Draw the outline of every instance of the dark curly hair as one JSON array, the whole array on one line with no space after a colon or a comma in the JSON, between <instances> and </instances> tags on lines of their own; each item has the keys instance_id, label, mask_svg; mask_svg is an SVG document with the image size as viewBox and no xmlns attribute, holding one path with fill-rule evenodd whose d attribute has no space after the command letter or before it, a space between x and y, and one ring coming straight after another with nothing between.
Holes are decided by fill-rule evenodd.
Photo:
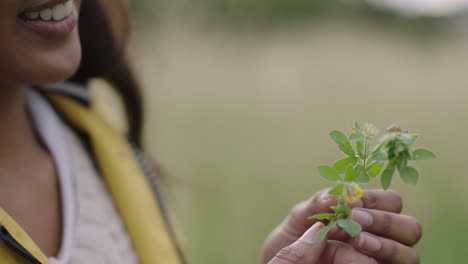
<instances>
[{"instance_id":1,"label":"dark curly hair","mask_svg":"<svg viewBox=\"0 0 468 264\"><path fill-rule=\"evenodd\" d=\"M143 112L141 96L139 86L128 64L125 52L125 44L119 43L116 37L116 33L123 36L127 36L130 27L128 19L128 13L126 17L109 17L105 12L103 1L91 0L83 0L80 13L79 31L81 40L82 50L82 60L79 69L70 81L85 85L90 79L98 77L108 81L123 99L128 122L130 140L141 146ZM112 23L124 24L118 29L127 32L113 32ZM121 1L111 1L121 5ZM129 11L122 10L122 14ZM115 19L122 19L122 21L115 21Z\"/></svg>"}]
</instances>

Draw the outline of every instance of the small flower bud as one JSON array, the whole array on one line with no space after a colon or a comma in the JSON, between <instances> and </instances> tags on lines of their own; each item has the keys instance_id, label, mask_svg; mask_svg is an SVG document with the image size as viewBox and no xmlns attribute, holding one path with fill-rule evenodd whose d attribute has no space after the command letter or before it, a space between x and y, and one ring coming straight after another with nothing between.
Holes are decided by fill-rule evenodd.
<instances>
[{"instance_id":1,"label":"small flower bud","mask_svg":"<svg viewBox=\"0 0 468 264\"><path fill-rule=\"evenodd\" d=\"M400 132L402 131L400 126L396 124L393 124L391 125L387 128L388 133L389 132Z\"/></svg>"},{"instance_id":2,"label":"small flower bud","mask_svg":"<svg viewBox=\"0 0 468 264\"><path fill-rule=\"evenodd\" d=\"M379 132L377 128L374 124L370 123L365 123L363 127L363 132L366 136L371 137L372 137L376 136Z\"/></svg>"},{"instance_id":3,"label":"small flower bud","mask_svg":"<svg viewBox=\"0 0 468 264\"><path fill-rule=\"evenodd\" d=\"M343 190L343 196L347 202L352 203L356 202L358 198L360 198L362 195L362 189L355 183L346 183Z\"/></svg>"}]
</instances>

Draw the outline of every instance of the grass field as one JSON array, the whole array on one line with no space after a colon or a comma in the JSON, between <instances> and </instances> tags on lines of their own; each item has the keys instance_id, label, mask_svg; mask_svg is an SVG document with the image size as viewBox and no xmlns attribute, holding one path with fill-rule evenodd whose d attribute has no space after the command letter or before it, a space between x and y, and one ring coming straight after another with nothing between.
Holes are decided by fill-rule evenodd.
<instances>
[{"instance_id":1,"label":"grass field","mask_svg":"<svg viewBox=\"0 0 468 264\"><path fill-rule=\"evenodd\" d=\"M328 138L328 131L332 129L349 130L355 120L373 122L382 128L395 122L415 133L422 133L418 145L431 148L438 156L437 161L417 163L422 175L420 183L417 187L403 185L398 178L394 186L405 198L405 213L419 218L423 224L424 236L418 247L424 264L461 263L468 257L465 247L468 235L468 204L466 200L468 180L464 167L468 154L468 102L468 39L461 36L450 36L425 42L368 25L344 23L326 23L267 31L246 30L238 31L218 27L202 28L189 23L172 22L162 24L153 34L140 34L133 44L134 60L145 88L148 114L146 133L149 150L168 173L170 190L169 195L175 217L186 237L192 264L222 264L257 263L262 239L289 213L290 207L328 185L317 174L316 166L330 163L342 155Z\"/></svg>"}]
</instances>

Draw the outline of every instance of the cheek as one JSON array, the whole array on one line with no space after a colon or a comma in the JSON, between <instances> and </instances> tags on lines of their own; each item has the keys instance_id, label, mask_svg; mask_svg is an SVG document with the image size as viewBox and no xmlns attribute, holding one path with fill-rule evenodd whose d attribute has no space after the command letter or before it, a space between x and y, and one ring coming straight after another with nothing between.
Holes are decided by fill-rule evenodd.
<instances>
[{"instance_id":1,"label":"cheek","mask_svg":"<svg viewBox=\"0 0 468 264\"><path fill-rule=\"evenodd\" d=\"M38 48L33 45L29 48L30 52L28 58L21 63L21 67L26 73L24 77L28 79L29 84L41 84L64 81L74 74L80 64L81 56L81 49L80 42L77 30L65 41L52 44L46 48L47 47Z\"/></svg>"},{"instance_id":2,"label":"cheek","mask_svg":"<svg viewBox=\"0 0 468 264\"><path fill-rule=\"evenodd\" d=\"M42 42L15 40L7 42L8 46L3 50L6 52L0 52L0 58L4 59L0 69L0 79L10 78L9 82L20 84L43 84L63 81L70 77L77 69L80 63L81 57L81 48L77 29L65 39L60 41Z\"/></svg>"},{"instance_id":3,"label":"cheek","mask_svg":"<svg viewBox=\"0 0 468 264\"><path fill-rule=\"evenodd\" d=\"M0 84L22 85L41 84L59 82L67 79L76 71L80 63L81 57L81 48L77 27L68 36L58 39L46 38L38 35L25 28L16 18L16 10L6 12L4 8L0 13ZM4 6L0 2L0 10Z\"/></svg>"}]
</instances>

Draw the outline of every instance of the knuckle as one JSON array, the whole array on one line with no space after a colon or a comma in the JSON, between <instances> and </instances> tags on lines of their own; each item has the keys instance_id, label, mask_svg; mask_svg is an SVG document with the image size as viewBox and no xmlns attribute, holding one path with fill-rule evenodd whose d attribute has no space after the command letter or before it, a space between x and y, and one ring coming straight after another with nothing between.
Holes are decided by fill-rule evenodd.
<instances>
[{"instance_id":1,"label":"knuckle","mask_svg":"<svg viewBox=\"0 0 468 264\"><path fill-rule=\"evenodd\" d=\"M382 214L382 221L381 226L382 224L382 230L391 230L393 223L393 219L391 215L387 213L383 213L385 214Z\"/></svg>"},{"instance_id":2,"label":"knuckle","mask_svg":"<svg viewBox=\"0 0 468 264\"><path fill-rule=\"evenodd\" d=\"M305 258L305 254L298 251L296 246L293 244L291 245L286 247L280 250L275 257L276 259L281 261L282 264L302 264Z\"/></svg>"},{"instance_id":3,"label":"knuckle","mask_svg":"<svg viewBox=\"0 0 468 264\"><path fill-rule=\"evenodd\" d=\"M308 201L310 204L315 205L319 205L324 202L324 197L325 197L328 191L328 189L324 189L314 194Z\"/></svg>"},{"instance_id":4,"label":"knuckle","mask_svg":"<svg viewBox=\"0 0 468 264\"><path fill-rule=\"evenodd\" d=\"M372 193L367 193L367 195L363 195L361 198L363 202L363 207L371 209L373 209L377 208L378 204L378 200L376 195Z\"/></svg>"},{"instance_id":5,"label":"knuckle","mask_svg":"<svg viewBox=\"0 0 468 264\"><path fill-rule=\"evenodd\" d=\"M361 199L363 202L363 207L370 209L379 209L392 212L399 213L403 210L403 201L401 195L397 192L390 190L385 191L381 190L377 191L376 190L372 190L364 193Z\"/></svg>"},{"instance_id":6,"label":"knuckle","mask_svg":"<svg viewBox=\"0 0 468 264\"><path fill-rule=\"evenodd\" d=\"M329 210L329 206L333 205L334 202L335 204L336 196L331 195L327 192L331 189L327 188L329 189L324 189L320 191L313 196L310 202L311 202L310 206L316 208L321 211L328 210Z\"/></svg>"},{"instance_id":7,"label":"knuckle","mask_svg":"<svg viewBox=\"0 0 468 264\"><path fill-rule=\"evenodd\" d=\"M290 215L293 220L301 218L306 210L306 206L305 202L301 202L301 203L294 205L292 209L291 210Z\"/></svg>"},{"instance_id":8,"label":"knuckle","mask_svg":"<svg viewBox=\"0 0 468 264\"><path fill-rule=\"evenodd\" d=\"M387 247L388 247L385 251L386 251L384 255L387 257L385 258L392 259L396 257L401 255L400 249L401 251L401 249L400 245L395 242L393 243L388 243Z\"/></svg>"},{"instance_id":9,"label":"knuckle","mask_svg":"<svg viewBox=\"0 0 468 264\"><path fill-rule=\"evenodd\" d=\"M324 189L316 193L309 199L299 204L299 209L308 211L311 213L323 213L324 211L328 211L330 206L333 205L334 200L334 196L328 194L329 189Z\"/></svg>"},{"instance_id":10,"label":"knuckle","mask_svg":"<svg viewBox=\"0 0 468 264\"><path fill-rule=\"evenodd\" d=\"M290 213L286 219L285 223L283 226L283 231L290 236L296 238L300 236L305 230L309 224L310 223L307 218L307 215L309 215L309 213L307 209L307 204L306 202L302 202L298 204L297 204L292 208Z\"/></svg>"}]
</instances>

